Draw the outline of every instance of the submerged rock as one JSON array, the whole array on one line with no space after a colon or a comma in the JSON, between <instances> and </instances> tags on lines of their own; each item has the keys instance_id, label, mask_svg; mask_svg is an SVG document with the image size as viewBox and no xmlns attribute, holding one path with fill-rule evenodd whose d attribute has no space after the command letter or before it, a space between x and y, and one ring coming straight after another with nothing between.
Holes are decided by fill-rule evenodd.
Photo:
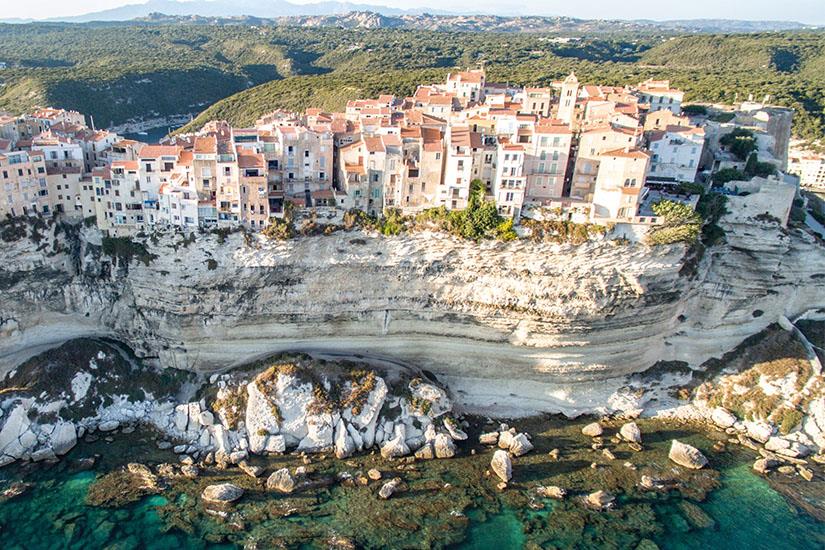
<instances>
[{"instance_id":1,"label":"submerged rock","mask_svg":"<svg viewBox=\"0 0 825 550\"><path fill-rule=\"evenodd\" d=\"M614 496L602 490L600 490L590 494L585 498L585 502L590 506L601 509L611 507L615 500Z\"/></svg>"},{"instance_id":2,"label":"submerged rock","mask_svg":"<svg viewBox=\"0 0 825 550\"><path fill-rule=\"evenodd\" d=\"M86 503L92 506L121 507L129 503L134 502L147 495L157 493L160 489L157 482L157 478L146 465L135 463L130 463L124 469L111 472L95 480L89 488L86 497Z\"/></svg>"},{"instance_id":3,"label":"submerged rock","mask_svg":"<svg viewBox=\"0 0 825 550\"><path fill-rule=\"evenodd\" d=\"M496 450L491 461L491 470L505 483L510 481L512 477L512 461L509 454L503 450Z\"/></svg>"},{"instance_id":4,"label":"submerged rock","mask_svg":"<svg viewBox=\"0 0 825 550\"><path fill-rule=\"evenodd\" d=\"M547 486L545 487L539 487L537 490L537 494L542 497L547 498L551 498L560 500L564 498L567 494L566 490L560 487L556 486Z\"/></svg>"},{"instance_id":5,"label":"submerged rock","mask_svg":"<svg viewBox=\"0 0 825 550\"><path fill-rule=\"evenodd\" d=\"M672 444L668 457L675 463L687 468L694 469L701 469L708 463L707 458L697 449L687 444L682 443L677 440L672 440Z\"/></svg>"},{"instance_id":6,"label":"submerged rock","mask_svg":"<svg viewBox=\"0 0 825 550\"><path fill-rule=\"evenodd\" d=\"M374 481L380 480L382 478L382 474L378 469L372 468L367 473L368 478Z\"/></svg>"},{"instance_id":7,"label":"submerged rock","mask_svg":"<svg viewBox=\"0 0 825 550\"><path fill-rule=\"evenodd\" d=\"M716 523L712 517L711 517L698 506L686 500L678 502L678 506L690 525L698 529L715 529Z\"/></svg>"},{"instance_id":8,"label":"submerged rock","mask_svg":"<svg viewBox=\"0 0 825 550\"><path fill-rule=\"evenodd\" d=\"M207 486L202 492L201 497L205 502L210 503L221 504L230 503L236 501L242 497L244 493L243 489L231 483L222 483L224 484L211 485Z\"/></svg>"},{"instance_id":9,"label":"submerged rock","mask_svg":"<svg viewBox=\"0 0 825 550\"><path fill-rule=\"evenodd\" d=\"M385 500L390 498L399 488L401 484L401 478L395 478L387 482L382 486L378 493L379 497Z\"/></svg>"}]
</instances>

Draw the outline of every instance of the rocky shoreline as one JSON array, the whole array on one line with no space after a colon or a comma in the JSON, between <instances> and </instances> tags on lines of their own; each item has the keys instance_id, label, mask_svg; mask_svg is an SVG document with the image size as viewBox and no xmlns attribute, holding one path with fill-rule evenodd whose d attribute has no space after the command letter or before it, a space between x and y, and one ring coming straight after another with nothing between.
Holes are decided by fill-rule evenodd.
<instances>
[{"instance_id":1,"label":"rocky shoreline","mask_svg":"<svg viewBox=\"0 0 825 550\"><path fill-rule=\"evenodd\" d=\"M116 431L148 426L162 434L158 445L192 461L203 459L207 464L241 465L252 455L282 454L288 451L333 454L340 459L376 448L386 459L412 455L440 459L454 455L455 440L467 439L459 422L452 416L453 406L446 390L423 373L394 366L381 369L361 364L316 360L301 354L280 356L243 368L205 378L180 372L175 385L131 386L135 379L150 378L160 372L133 363L116 348L97 341L77 341L48 354L53 357L71 356L75 368L48 362L45 367L28 363L6 376L0 442L0 467L18 460L53 461L70 450L80 438L97 438ZM43 387L43 382L52 382L53 369L59 369L66 386Z\"/></svg>"},{"instance_id":2,"label":"rocky shoreline","mask_svg":"<svg viewBox=\"0 0 825 550\"><path fill-rule=\"evenodd\" d=\"M177 457L168 449L157 449L155 443L165 435L143 429L126 433L116 430L113 443L82 440L69 458L52 467L38 464L13 466L30 472L95 468L98 474L87 490L86 503L92 509L123 510L148 498L162 497L156 506L164 526L210 543L229 543L247 547L296 547L308 541L337 548L378 547L385 545L443 547L465 540L472 526L511 509L519 517L526 535L525 548L539 548L559 536L559 529L570 529L579 521L600 525L597 540L628 548L664 535L652 514L664 504L675 508L696 532L714 528L716 520L696 506L720 486L719 468L743 459L735 452L714 450L713 441L694 429L678 427L674 422L644 419L634 423L643 443L623 439L629 421L606 418L596 420L603 433L591 437L590 419L571 420L558 417L536 417L514 420L515 428L481 417L468 417L467 439L457 443L453 458L433 461L412 456L387 459L377 450L338 460L332 453L291 453L250 457L248 465L223 465ZM674 437L704 454L710 463L701 469L681 466L667 458ZM134 457L145 462L123 464L107 454L110 445L134 448ZM511 460L510 480L503 486L493 461L502 452ZM512 440L522 437L534 447L526 453L513 452ZM546 514L559 519L549 524L539 519ZM84 457L103 452L96 462ZM498 438L494 445L488 436L493 432Z\"/></svg>"}]
</instances>

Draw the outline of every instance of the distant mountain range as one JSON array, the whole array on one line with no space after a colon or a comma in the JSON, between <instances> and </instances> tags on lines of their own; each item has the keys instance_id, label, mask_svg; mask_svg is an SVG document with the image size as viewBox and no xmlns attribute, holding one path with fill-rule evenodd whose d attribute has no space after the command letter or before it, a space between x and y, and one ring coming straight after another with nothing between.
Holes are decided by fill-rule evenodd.
<instances>
[{"instance_id":1,"label":"distant mountain range","mask_svg":"<svg viewBox=\"0 0 825 550\"><path fill-rule=\"evenodd\" d=\"M413 9L407 10L378 6L345 2L328 1L306 4L296 4L283 0L196 0L183 2L174 0L151 0L142 4L130 4L115 8L72 17L65 17L48 19L54 21L77 22L106 21L122 21L145 17L155 13L177 16L197 15L203 17L222 17L249 16L263 18L273 18L289 16L326 15L342 14L361 11L371 11L385 15L400 15L408 13L423 13L425 10ZM435 10L426 10L431 13L448 13Z\"/></svg>"},{"instance_id":2,"label":"distant mountain range","mask_svg":"<svg viewBox=\"0 0 825 550\"><path fill-rule=\"evenodd\" d=\"M649 20L589 20L557 16L458 15L431 9L412 9L406 10L380 6L331 1L306 4L296 4L283 0L195 0L183 2L175 0L150 0L142 4L131 4L111 9L71 17L49 18L44 21L79 23L128 21L135 20L150 24L168 23L231 24L280 24L312 27L329 26L352 28L404 28L449 31L538 32L596 33L652 31L679 33L725 33L762 32L805 29L818 27L790 21L757 21L709 19L659 21ZM33 20L12 19L0 20L5 23L27 23Z\"/></svg>"},{"instance_id":3,"label":"distant mountain range","mask_svg":"<svg viewBox=\"0 0 825 550\"><path fill-rule=\"evenodd\" d=\"M677 34L694 33L737 33L808 29L817 27L793 22L721 20L677 20L660 22L651 20L590 20L567 17L471 15L418 14L409 13L389 15L373 11L352 11L347 13L337 14L287 16L268 18L249 16L221 17L183 16L154 13L136 20L148 24L274 24L307 27L331 27L372 29L389 28L459 32L535 32L574 35L606 34L642 32L649 33L661 32Z\"/></svg>"}]
</instances>

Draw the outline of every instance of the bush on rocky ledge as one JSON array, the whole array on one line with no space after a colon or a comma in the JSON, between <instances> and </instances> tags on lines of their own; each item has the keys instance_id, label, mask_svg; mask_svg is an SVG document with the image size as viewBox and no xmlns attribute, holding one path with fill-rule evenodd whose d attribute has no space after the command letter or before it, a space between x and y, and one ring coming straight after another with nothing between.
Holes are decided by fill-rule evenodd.
<instances>
[{"instance_id":1,"label":"bush on rocky ledge","mask_svg":"<svg viewBox=\"0 0 825 550\"><path fill-rule=\"evenodd\" d=\"M127 237L111 237L107 236L102 238L102 250L104 254L122 261L126 264L130 264L132 259L136 259L147 266L159 256L149 252L144 244L134 241Z\"/></svg>"},{"instance_id":2,"label":"bush on rocky ledge","mask_svg":"<svg viewBox=\"0 0 825 550\"><path fill-rule=\"evenodd\" d=\"M654 226L647 237L650 244L658 245L679 243L680 242L691 244L697 240L702 227L702 217L689 206L683 203L669 200L664 200L655 204L651 207L657 216L664 218L664 224L660 226Z\"/></svg>"}]
</instances>

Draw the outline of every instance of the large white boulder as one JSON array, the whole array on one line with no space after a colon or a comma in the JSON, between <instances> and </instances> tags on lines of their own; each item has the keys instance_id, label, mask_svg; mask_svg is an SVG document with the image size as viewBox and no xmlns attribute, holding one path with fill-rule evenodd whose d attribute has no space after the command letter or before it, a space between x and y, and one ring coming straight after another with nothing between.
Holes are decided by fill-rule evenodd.
<instances>
[{"instance_id":1,"label":"large white boulder","mask_svg":"<svg viewBox=\"0 0 825 550\"><path fill-rule=\"evenodd\" d=\"M224 504L233 502L241 498L244 492L243 489L233 484L227 483L207 486L203 491L201 497L205 502L215 504Z\"/></svg>"},{"instance_id":2,"label":"large white boulder","mask_svg":"<svg viewBox=\"0 0 825 550\"><path fill-rule=\"evenodd\" d=\"M751 438L760 443L766 443L771 437L773 433L773 427L767 423L762 421L745 421L744 424L747 434Z\"/></svg>"},{"instance_id":3,"label":"large white boulder","mask_svg":"<svg viewBox=\"0 0 825 550\"><path fill-rule=\"evenodd\" d=\"M519 433L513 437L509 449L513 456L518 457L523 455L535 448L524 433Z\"/></svg>"},{"instance_id":4,"label":"large white boulder","mask_svg":"<svg viewBox=\"0 0 825 550\"><path fill-rule=\"evenodd\" d=\"M31 441L26 435L27 433L32 435L30 429L31 424L27 413L28 409L22 404L17 404L7 416L3 427L0 431L0 456L5 455L17 459L21 458L30 452L30 445L25 445ZM34 439L36 443L36 436Z\"/></svg>"},{"instance_id":5,"label":"large white boulder","mask_svg":"<svg viewBox=\"0 0 825 550\"><path fill-rule=\"evenodd\" d=\"M491 462L491 469L502 481L509 482L512 477L512 461L508 452L500 449L494 452Z\"/></svg>"},{"instance_id":6,"label":"large white boulder","mask_svg":"<svg viewBox=\"0 0 825 550\"><path fill-rule=\"evenodd\" d=\"M77 432L74 423L70 422L59 422L55 427L51 435L51 447L56 455L63 455L69 452L77 443Z\"/></svg>"},{"instance_id":7,"label":"large white boulder","mask_svg":"<svg viewBox=\"0 0 825 550\"><path fill-rule=\"evenodd\" d=\"M456 448L451 436L446 434L437 434L433 442L434 450L436 458L451 458L455 456L456 452Z\"/></svg>"},{"instance_id":8,"label":"large white boulder","mask_svg":"<svg viewBox=\"0 0 825 550\"><path fill-rule=\"evenodd\" d=\"M427 413L431 418L436 418L452 410L452 404L444 390L432 384L418 380L410 383L409 387L412 397L427 401L431 404Z\"/></svg>"},{"instance_id":9,"label":"large white boulder","mask_svg":"<svg viewBox=\"0 0 825 550\"><path fill-rule=\"evenodd\" d=\"M257 454L263 454L269 452L272 444L269 440L279 433L280 426L272 405L264 394L258 389L257 384L253 381L246 386L247 396L247 405L245 413L245 421L249 442L250 452Z\"/></svg>"},{"instance_id":10,"label":"large white boulder","mask_svg":"<svg viewBox=\"0 0 825 550\"><path fill-rule=\"evenodd\" d=\"M351 456L355 450L355 446L345 424L344 420L340 419L335 429L334 448L335 454L338 459L343 459Z\"/></svg>"},{"instance_id":11,"label":"large white boulder","mask_svg":"<svg viewBox=\"0 0 825 550\"><path fill-rule=\"evenodd\" d=\"M635 422L630 422L621 426L619 433L624 440L632 443L641 444L642 440L641 432L638 426Z\"/></svg>"},{"instance_id":12,"label":"large white boulder","mask_svg":"<svg viewBox=\"0 0 825 550\"><path fill-rule=\"evenodd\" d=\"M713 408L711 415L711 419L714 424L723 429L731 427L737 422L737 417L725 409L720 407Z\"/></svg>"},{"instance_id":13,"label":"large white boulder","mask_svg":"<svg viewBox=\"0 0 825 550\"><path fill-rule=\"evenodd\" d=\"M388 393L388 389L384 380L376 375L374 387L367 397L358 414L353 416L350 411L344 411L345 418L349 416L348 420L351 425L362 434L363 447L358 448L371 448L376 442L376 430L380 412L383 407Z\"/></svg>"},{"instance_id":14,"label":"large white boulder","mask_svg":"<svg viewBox=\"0 0 825 550\"><path fill-rule=\"evenodd\" d=\"M396 428L394 437L381 446L381 455L385 458L395 458L405 456L411 453L410 449L406 443L405 430L397 428L403 428L403 425Z\"/></svg>"},{"instance_id":15,"label":"large white boulder","mask_svg":"<svg viewBox=\"0 0 825 550\"><path fill-rule=\"evenodd\" d=\"M701 469L708 463L707 459L699 450L694 447L676 440L672 440L672 444L669 453L670 460L684 467L691 469Z\"/></svg>"},{"instance_id":16,"label":"large white boulder","mask_svg":"<svg viewBox=\"0 0 825 550\"><path fill-rule=\"evenodd\" d=\"M332 414L323 413L316 415L307 415L306 420L307 435L298 443L297 451L319 452L331 448L333 444L334 428Z\"/></svg>"},{"instance_id":17,"label":"large white boulder","mask_svg":"<svg viewBox=\"0 0 825 550\"><path fill-rule=\"evenodd\" d=\"M275 393L275 402L281 415L280 433L285 436L288 446L298 444L307 437L309 431L308 422L308 409L315 401L312 384L308 382L302 382L294 375L280 374L277 379ZM331 444L332 435L330 426L329 440Z\"/></svg>"}]
</instances>

